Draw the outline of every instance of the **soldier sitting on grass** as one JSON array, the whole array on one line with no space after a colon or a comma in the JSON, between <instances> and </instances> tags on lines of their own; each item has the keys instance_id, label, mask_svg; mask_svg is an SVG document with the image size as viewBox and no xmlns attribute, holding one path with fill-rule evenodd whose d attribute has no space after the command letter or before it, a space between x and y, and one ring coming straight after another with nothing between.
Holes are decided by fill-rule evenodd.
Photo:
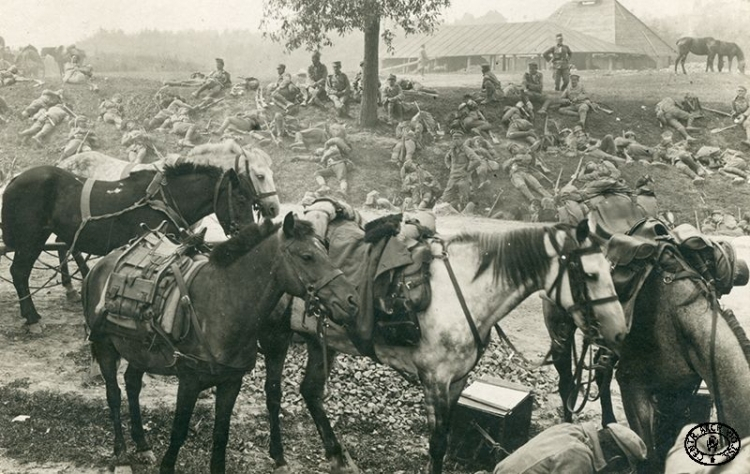
<instances>
[{"instance_id":1,"label":"soldier sitting on grass","mask_svg":"<svg viewBox=\"0 0 750 474\"><path fill-rule=\"evenodd\" d=\"M73 119L71 123L71 129L68 135L68 142L63 148L61 159L80 153L90 151L98 146L98 140L94 131L91 127L88 118L82 115Z\"/></svg>"}]
</instances>

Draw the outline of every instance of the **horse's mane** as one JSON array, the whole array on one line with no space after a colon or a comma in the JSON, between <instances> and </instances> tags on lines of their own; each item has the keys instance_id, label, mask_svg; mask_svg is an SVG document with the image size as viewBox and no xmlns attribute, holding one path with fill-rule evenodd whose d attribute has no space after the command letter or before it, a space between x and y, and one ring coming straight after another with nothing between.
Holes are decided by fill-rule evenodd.
<instances>
[{"instance_id":1,"label":"horse's mane","mask_svg":"<svg viewBox=\"0 0 750 474\"><path fill-rule=\"evenodd\" d=\"M215 166L190 162L181 162L173 164L165 165L164 170L164 176L168 179L182 176L190 174L204 174L216 179L220 178L223 173L222 169Z\"/></svg>"},{"instance_id":2,"label":"horse's mane","mask_svg":"<svg viewBox=\"0 0 750 474\"><path fill-rule=\"evenodd\" d=\"M543 227L534 227L512 230L501 234L487 233L462 233L450 239L449 243L472 243L476 245L481 257L474 278L478 277L492 266L493 272L493 282L501 278L508 279L513 286L520 286L530 282L536 286L543 286L544 278L550 267L550 260L544 249L544 237L547 230Z\"/></svg>"},{"instance_id":3,"label":"horse's mane","mask_svg":"<svg viewBox=\"0 0 750 474\"><path fill-rule=\"evenodd\" d=\"M249 252L264 240L275 233L281 227L282 223L275 223L270 219L266 219L259 224L253 223L242 228L239 233L228 240L216 245L212 251L209 258L211 263L220 268L226 268L240 258ZM292 238L304 238L314 234L314 229L311 223L305 220L297 219L295 222Z\"/></svg>"}]
</instances>

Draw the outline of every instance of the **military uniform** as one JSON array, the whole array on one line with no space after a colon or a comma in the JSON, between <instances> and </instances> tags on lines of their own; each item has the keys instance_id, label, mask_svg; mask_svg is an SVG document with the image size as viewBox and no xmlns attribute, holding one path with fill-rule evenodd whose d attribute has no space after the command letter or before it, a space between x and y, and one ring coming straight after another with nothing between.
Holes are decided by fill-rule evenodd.
<instances>
[{"instance_id":1,"label":"military uniform","mask_svg":"<svg viewBox=\"0 0 750 474\"><path fill-rule=\"evenodd\" d=\"M46 109L52 106L62 103L62 90L56 91L46 89L41 92L40 97L32 101L22 112L22 117L26 118L32 116L42 109Z\"/></svg>"},{"instance_id":2,"label":"military uniform","mask_svg":"<svg viewBox=\"0 0 750 474\"><path fill-rule=\"evenodd\" d=\"M503 94L500 80L496 76L490 69L488 65L484 65L482 68L482 89L485 93L485 102L492 102L501 98Z\"/></svg>"},{"instance_id":3,"label":"military uniform","mask_svg":"<svg viewBox=\"0 0 750 474\"><path fill-rule=\"evenodd\" d=\"M473 137L465 140L465 145L471 148L476 153L480 160L472 175L479 189L489 182L489 178L494 172L499 170L501 166L497 162L498 156L496 151L492 144L482 137Z\"/></svg>"},{"instance_id":4,"label":"military uniform","mask_svg":"<svg viewBox=\"0 0 750 474\"><path fill-rule=\"evenodd\" d=\"M410 198L414 204L418 209L427 209L432 206L440 190L440 185L432 174L417 165L407 162L402 169L403 174L401 192L405 198Z\"/></svg>"},{"instance_id":5,"label":"military uniform","mask_svg":"<svg viewBox=\"0 0 750 474\"><path fill-rule=\"evenodd\" d=\"M517 115L512 116L505 136L510 139L517 139L524 140L531 144L535 143L538 139L538 138L531 122Z\"/></svg>"},{"instance_id":6,"label":"military uniform","mask_svg":"<svg viewBox=\"0 0 750 474\"><path fill-rule=\"evenodd\" d=\"M351 88L349 80L346 74L340 71L340 63L337 62L335 73L333 75L329 75L326 84L326 92L333 102L339 117L348 117L349 109L349 105L351 98Z\"/></svg>"},{"instance_id":7,"label":"military uniform","mask_svg":"<svg viewBox=\"0 0 750 474\"><path fill-rule=\"evenodd\" d=\"M543 56L548 62L552 61L554 72L555 90L558 91L563 90L568 87L570 72L570 62L572 55L570 48L561 42L543 52Z\"/></svg>"},{"instance_id":8,"label":"military uniform","mask_svg":"<svg viewBox=\"0 0 750 474\"><path fill-rule=\"evenodd\" d=\"M473 100L469 100L459 108L461 122L465 131L470 132L477 132L484 138L489 138L489 131L493 128L479 109L477 104Z\"/></svg>"},{"instance_id":9,"label":"military uniform","mask_svg":"<svg viewBox=\"0 0 750 474\"><path fill-rule=\"evenodd\" d=\"M742 85L738 89L738 93L732 103L732 116L736 123L739 123L744 130L746 135L746 140L743 141L744 144L750 146L750 103L746 95L746 90Z\"/></svg>"},{"instance_id":10,"label":"military uniform","mask_svg":"<svg viewBox=\"0 0 750 474\"><path fill-rule=\"evenodd\" d=\"M682 109L673 98L667 97L658 102L655 107L655 111L657 118L662 125L668 125L676 129L688 142L696 140L688 134L688 129L692 127L692 123L695 117L690 113ZM686 125L681 124L682 120L686 122Z\"/></svg>"},{"instance_id":11,"label":"military uniform","mask_svg":"<svg viewBox=\"0 0 750 474\"><path fill-rule=\"evenodd\" d=\"M515 144L511 144L511 151L513 156L504 162L502 166L503 170L509 174L512 185L530 202L534 202L537 198L532 192L532 190L536 192L542 197L552 197L551 193L548 192L531 173L535 161L532 155L525 152L521 153L521 147Z\"/></svg>"},{"instance_id":12,"label":"military uniform","mask_svg":"<svg viewBox=\"0 0 750 474\"><path fill-rule=\"evenodd\" d=\"M662 142L657 146L655 155L656 161L672 165L685 175L692 179L694 184L702 184L705 180L706 171L695 159L691 153L683 148L678 147L672 141L670 134L663 137Z\"/></svg>"},{"instance_id":13,"label":"military uniform","mask_svg":"<svg viewBox=\"0 0 750 474\"><path fill-rule=\"evenodd\" d=\"M468 204L470 198L471 184L470 178L472 173L481 161L477 154L463 142L463 134L454 134L454 140L451 145L451 149L447 153L445 157L445 166L450 169L449 178L442 196L441 200L450 204L456 209L461 210Z\"/></svg>"},{"instance_id":14,"label":"military uniform","mask_svg":"<svg viewBox=\"0 0 750 474\"><path fill-rule=\"evenodd\" d=\"M89 127L87 122L76 121L78 122L70 131L68 135L68 141L63 149L61 158L66 158L75 154L90 151L98 145L98 140L94 131Z\"/></svg>"},{"instance_id":15,"label":"military uniform","mask_svg":"<svg viewBox=\"0 0 750 474\"><path fill-rule=\"evenodd\" d=\"M559 112L563 114L578 117L579 121L582 126L586 125L587 116L593 105L588 96L582 82L574 80L564 91L561 97L563 105L559 108Z\"/></svg>"},{"instance_id":16,"label":"military uniform","mask_svg":"<svg viewBox=\"0 0 750 474\"><path fill-rule=\"evenodd\" d=\"M192 96L198 98L203 91L209 91L210 97L215 97L221 94L223 90L231 88L231 76L227 71L223 69L224 65L224 61L220 58L216 58L216 69L209 74L197 91L193 92Z\"/></svg>"},{"instance_id":17,"label":"military uniform","mask_svg":"<svg viewBox=\"0 0 750 474\"><path fill-rule=\"evenodd\" d=\"M299 88L293 83L291 75L287 73L284 65L280 65L277 69L278 75L276 82L271 84L269 87L271 97L278 105L286 110L295 103L299 95Z\"/></svg>"},{"instance_id":18,"label":"military uniform","mask_svg":"<svg viewBox=\"0 0 750 474\"><path fill-rule=\"evenodd\" d=\"M136 129L124 134L121 141L121 146L127 146L126 152L128 157L128 161L139 164L147 162L148 157L154 150L153 138L143 130Z\"/></svg>"},{"instance_id":19,"label":"military uniform","mask_svg":"<svg viewBox=\"0 0 750 474\"><path fill-rule=\"evenodd\" d=\"M314 104L323 107L322 101L326 99L326 83L328 76L328 70L325 64L319 61L318 62L314 62L307 68L307 74L309 85L307 86L308 96L307 104Z\"/></svg>"},{"instance_id":20,"label":"military uniform","mask_svg":"<svg viewBox=\"0 0 750 474\"><path fill-rule=\"evenodd\" d=\"M261 129L262 122L260 116L262 112L256 111L250 112L238 112L235 116L227 117L216 131L216 135L222 135L228 129L231 131L237 131L243 133L245 133Z\"/></svg>"},{"instance_id":21,"label":"military uniform","mask_svg":"<svg viewBox=\"0 0 750 474\"><path fill-rule=\"evenodd\" d=\"M397 164L402 164L406 162L412 161L416 152L419 147L415 129L415 124L410 121L401 121L396 128L396 135L397 141L392 150L390 161Z\"/></svg>"},{"instance_id":22,"label":"military uniform","mask_svg":"<svg viewBox=\"0 0 750 474\"><path fill-rule=\"evenodd\" d=\"M383 102L387 112L388 122L390 123L395 119L399 121L402 120L403 114L403 106L402 102L404 98L403 91L396 81L395 76L390 76L388 82L382 92Z\"/></svg>"},{"instance_id":23,"label":"military uniform","mask_svg":"<svg viewBox=\"0 0 750 474\"><path fill-rule=\"evenodd\" d=\"M113 124L120 130L122 123L123 106L121 102L121 99L112 97L112 99L107 99L102 102L99 107L100 114L99 116L103 122Z\"/></svg>"},{"instance_id":24,"label":"military uniform","mask_svg":"<svg viewBox=\"0 0 750 474\"><path fill-rule=\"evenodd\" d=\"M58 125L67 119L68 113L61 105L55 105L46 110L41 110L36 113L34 117L34 123L27 129L19 132L19 136L23 137L24 141L30 136L34 134L33 138L37 144L41 144L52 132Z\"/></svg>"},{"instance_id":25,"label":"military uniform","mask_svg":"<svg viewBox=\"0 0 750 474\"><path fill-rule=\"evenodd\" d=\"M326 179L336 177L339 181L339 186L342 193L346 194L348 190L348 171L354 166L349 157L352 151L352 147L346 139L339 137L335 137L330 139L325 143L320 161L322 168L318 169L315 174L315 179L323 190L326 186Z\"/></svg>"},{"instance_id":26,"label":"military uniform","mask_svg":"<svg viewBox=\"0 0 750 474\"><path fill-rule=\"evenodd\" d=\"M546 113L550 103L549 99L543 92L543 74L537 70L533 69L524 73L522 80L523 93L529 101L540 107L539 113L544 114Z\"/></svg>"}]
</instances>

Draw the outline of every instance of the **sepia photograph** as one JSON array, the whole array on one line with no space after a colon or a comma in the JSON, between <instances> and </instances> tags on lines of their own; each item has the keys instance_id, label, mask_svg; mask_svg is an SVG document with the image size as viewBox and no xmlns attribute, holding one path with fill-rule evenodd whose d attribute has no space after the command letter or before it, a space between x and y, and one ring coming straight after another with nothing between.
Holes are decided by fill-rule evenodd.
<instances>
[{"instance_id":1,"label":"sepia photograph","mask_svg":"<svg viewBox=\"0 0 750 474\"><path fill-rule=\"evenodd\" d=\"M750 49L750 0L0 0L0 474L547 474L746 474L750 472L750 79L743 51Z\"/></svg>"}]
</instances>

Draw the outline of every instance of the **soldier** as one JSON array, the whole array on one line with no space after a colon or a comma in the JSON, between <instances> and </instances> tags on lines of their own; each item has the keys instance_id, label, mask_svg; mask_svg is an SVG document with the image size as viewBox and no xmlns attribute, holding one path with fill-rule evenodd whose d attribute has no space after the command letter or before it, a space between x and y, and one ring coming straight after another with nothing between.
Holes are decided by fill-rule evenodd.
<instances>
[{"instance_id":1,"label":"soldier","mask_svg":"<svg viewBox=\"0 0 750 474\"><path fill-rule=\"evenodd\" d=\"M34 122L28 129L19 132L19 136L21 136L23 145L27 143L29 136L33 135L32 139L37 146L42 147L45 139L53 132L56 127L67 119L69 112L67 107L60 105L55 105L46 110L42 109L33 116Z\"/></svg>"},{"instance_id":2,"label":"soldier","mask_svg":"<svg viewBox=\"0 0 750 474\"><path fill-rule=\"evenodd\" d=\"M609 178L617 180L621 177L621 173L613 163L599 157L598 160L589 162L581 169L576 177L577 182L586 183Z\"/></svg>"},{"instance_id":3,"label":"soldier","mask_svg":"<svg viewBox=\"0 0 750 474\"><path fill-rule=\"evenodd\" d=\"M732 102L732 117L735 123L739 124L744 130L747 138L741 142L750 147L750 120L747 119L750 117L750 103L747 98L747 89L743 86L739 86L735 97Z\"/></svg>"},{"instance_id":4,"label":"soldier","mask_svg":"<svg viewBox=\"0 0 750 474\"><path fill-rule=\"evenodd\" d=\"M655 162L674 166L684 174L692 179L694 184L699 185L704 183L706 174L706 170L695 160L691 153L681 146L677 146L673 141L673 135L671 131L666 131L661 135L662 139L660 143L656 148Z\"/></svg>"},{"instance_id":5,"label":"soldier","mask_svg":"<svg viewBox=\"0 0 750 474\"><path fill-rule=\"evenodd\" d=\"M328 76L328 71L326 66L320 61L321 55L320 51L315 51L312 55L312 64L308 67L307 72L308 84L307 86L308 98L305 105L315 105L321 108L325 108L324 103L326 99L326 83Z\"/></svg>"},{"instance_id":6,"label":"soldier","mask_svg":"<svg viewBox=\"0 0 750 474\"><path fill-rule=\"evenodd\" d=\"M64 100L62 88L56 91L46 89L41 92L40 97L34 100L21 112L21 115L24 119L30 117L37 113L40 109L46 109L54 105L62 104Z\"/></svg>"},{"instance_id":7,"label":"soldier","mask_svg":"<svg viewBox=\"0 0 750 474\"><path fill-rule=\"evenodd\" d=\"M509 125L505 136L510 139L515 139L524 140L531 144L537 143L538 137L533 128L533 124L528 120L522 118L520 112L511 116Z\"/></svg>"},{"instance_id":8,"label":"soldier","mask_svg":"<svg viewBox=\"0 0 750 474\"><path fill-rule=\"evenodd\" d=\"M485 94L485 99L481 102L485 104L497 101L501 98L503 94L500 80L496 76L490 69L490 64L484 64L481 66L482 74L482 90Z\"/></svg>"},{"instance_id":9,"label":"soldier","mask_svg":"<svg viewBox=\"0 0 750 474\"><path fill-rule=\"evenodd\" d=\"M503 170L509 174L512 185L531 203L538 199L531 191L535 191L543 198L551 198L552 194L547 191L531 173L535 160L533 156L519 144L512 142L508 143L508 150L512 157L505 161L502 166Z\"/></svg>"},{"instance_id":10,"label":"soldier","mask_svg":"<svg viewBox=\"0 0 750 474\"><path fill-rule=\"evenodd\" d=\"M80 153L90 151L98 146L98 140L94 131L90 128L90 124L87 117L83 116L78 116L72 121L67 144L63 147L61 159Z\"/></svg>"},{"instance_id":11,"label":"soldier","mask_svg":"<svg viewBox=\"0 0 750 474\"><path fill-rule=\"evenodd\" d=\"M428 209L432 207L440 190L440 185L433 175L416 163L407 160L401 170L402 180L401 194L404 195L404 202L410 198L412 203L419 209Z\"/></svg>"},{"instance_id":12,"label":"soldier","mask_svg":"<svg viewBox=\"0 0 750 474\"><path fill-rule=\"evenodd\" d=\"M470 99L465 104L465 106L462 111L461 121L465 131L478 134L484 138L491 139L490 132L492 127L484 115L479 109L478 105L475 101Z\"/></svg>"},{"instance_id":13,"label":"soldier","mask_svg":"<svg viewBox=\"0 0 750 474\"><path fill-rule=\"evenodd\" d=\"M341 71L341 62L336 60L333 64L334 75L329 75L326 84L326 93L334 103L334 107L339 117L344 118L349 118L349 103L351 99L351 88L349 80L346 74Z\"/></svg>"},{"instance_id":14,"label":"soldier","mask_svg":"<svg viewBox=\"0 0 750 474\"><path fill-rule=\"evenodd\" d=\"M692 126L694 119L698 118L698 114L685 111L672 97L668 97L661 100L655 107L656 116L660 123L664 126L668 125L676 129L689 143L697 140L688 134L689 131L695 131L700 129ZM681 121L685 121L686 125L682 125Z\"/></svg>"},{"instance_id":15,"label":"soldier","mask_svg":"<svg viewBox=\"0 0 750 474\"><path fill-rule=\"evenodd\" d=\"M316 192L320 194L328 194L330 191L325 179L336 177L339 181L339 187L342 194L346 195L348 191L348 172L353 168L353 164L350 158L352 147L350 143L343 137L339 136L330 139L324 144L323 148L317 149L314 156L309 158L300 156L292 158L292 161L319 161L320 167L315 173L314 177L319 186L320 186Z\"/></svg>"},{"instance_id":16,"label":"soldier","mask_svg":"<svg viewBox=\"0 0 750 474\"><path fill-rule=\"evenodd\" d=\"M277 69L278 76L276 82L269 85L268 90L273 101L286 112L290 107L294 105L299 93L297 86L293 83L291 75L286 70L286 64L278 64Z\"/></svg>"},{"instance_id":17,"label":"soldier","mask_svg":"<svg viewBox=\"0 0 750 474\"><path fill-rule=\"evenodd\" d=\"M216 69L209 74L199 89L192 93L192 97L198 98L202 92L207 91L209 92L209 96L215 97L221 93L222 91L231 87L231 77L229 73L224 70L224 61L220 58L215 58Z\"/></svg>"},{"instance_id":18,"label":"soldier","mask_svg":"<svg viewBox=\"0 0 750 474\"><path fill-rule=\"evenodd\" d=\"M720 159L720 167L717 172L721 175L731 179L733 184L743 184L746 182L750 182L750 175L748 172L748 164L745 160L740 152L732 150L726 150L722 155Z\"/></svg>"},{"instance_id":19,"label":"soldier","mask_svg":"<svg viewBox=\"0 0 750 474\"><path fill-rule=\"evenodd\" d=\"M552 61L554 71L555 91L563 90L568 86L570 70L570 62L572 55L570 48L563 43L563 36L561 32L556 35L556 45L543 52L543 56L547 62Z\"/></svg>"},{"instance_id":20,"label":"soldier","mask_svg":"<svg viewBox=\"0 0 750 474\"><path fill-rule=\"evenodd\" d=\"M417 125L411 121L401 121L396 128L396 135L397 141L392 150L390 162L401 165L402 164L413 160L415 154L419 147L415 129Z\"/></svg>"},{"instance_id":21,"label":"soldier","mask_svg":"<svg viewBox=\"0 0 750 474\"><path fill-rule=\"evenodd\" d=\"M427 55L425 43L420 46L419 57L418 69L420 74L422 78L424 78L425 72L428 66L429 56Z\"/></svg>"},{"instance_id":22,"label":"soldier","mask_svg":"<svg viewBox=\"0 0 750 474\"><path fill-rule=\"evenodd\" d=\"M743 229L738 224L736 219L731 214L719 209L712 212L711 216L707 217L701 224L701 231L706 234L710 234L730 236L740 236L744 234Z\"/></svg>"},{"instance_id":23,"label":"soldier","mask_svg":"<svg viewBox=\"0 0 750 474\"><path fill-rule=\"evenodd\" d=\"M528 100L540 107L539 114L546 115L550 102L547 96L543 92L543 74L538 71L538 63L532 62L528 64L529 70L523 75L522 84L523 89L522 96L525 95Z\"/></svg>"},{"instance_id":24,"label":"soldier","mask_svg":"<svg viewBox=\"0 0 750 474\"><path fill-rule=\"evenodd\" d=\"M153 161L158 155L153 141L153 137L147 133L143 128L131 128L131 124L135 122L128 122L125 126L126 129L130 128L123 136L121 142L121 146L127 146L126 152L128 157L129 162L138 164L147 163Z\"/></svg>"},{"instance_id":25,"label":"soldier","mask_svg":"<svg viewBox=\"0 0 750 474\"><path fill-rule=\"evenodd\" d=\"M632 160L627 158L623 159L616 155L617 151L612 135L606 135L602 140L598 140L588 135L580 124L576 124L571 134L567 134L564 139L566 146L570 152L582 152L589 156L607 160L616 165L628 163Z\"/></svg>"},{"instance_id":26,"label":"soldier","mask_svg":"<svg viewBox=\"0 0 750 474\"><path fill-rule=\"evenodd\" d=\"M580 82L580 76L573 73L570 77L570 86L565 89L561 97L561 102L562 106L559 108L559 112L565 115L575 116L579 118L579 123L582 127L586 127L586 120L589 111L593 109L593 104L589 98L583 86Z\"/></svg>"},{"instance_id":27,"label":"soldier","mask_svg":"<svg viewBox=\"0 0 750 474\"><path fill-rule=\"evenodd\" d=\"M77 53L70 56L70 60L64 65L63 83L81 84L91 80L93 76L93 68L89 65L84 65L81 63L81 59Z\"/></svg>"},{"instance_id":28,"label":"soldier","mask_svg":"<svg viewBox=\"0 0 750 474\"><path fill-rule=\"evenodd\" d=\"M226 117L219 128L212 133L221 136L228 130L232 132L243 133L248 133L257 130L261 130L262 124L266 122L265 116L262 111L251 111L249 112L237 112L234 116Z\"/></svg>"},{"instance_id":29,"label":"soldier","mask_svg":"<svg viewBox=\"0 0 750 474\"><path fill-rule=\"evenodd\" d=\"M466 145L463 132L455 130L452 135L451 147L445 157L445 166L450 169L449 178L442 196L441 201L448 203L461 212L469 202L471 187L470 175L477 167L481 161L477 154L471 148Z\"/></svg>"},{"instance_id":30,"label":"soldier","mask_svg":"<svg viewBox=\"0 0 750 474\"><path fill-rule=\"evenodd\" d=\"M196 126L190 116L191 109L184 107L180 107L177 112L168 118L159 128L160 131L167 132L184 137L178 141L179 146L192 147L196 146L194 139L196 136Z\"/></svg>"},{"instance_id":31,"label":"soldier","mask_svg":"<svg viewBox=\"0 0 750 474\"><path fill-rule=\"evenodd\" d=\"M121 130L123 118L122 120L123 109L122 98L120 94L114 94L111 99L104 99L99 106L99 119L105 123L114 124L117 128Z\"/></svg>"},{"instance_id":32,"label":"soldier","mask_svg":"<svg viewBox=\"0 0 750 474\"><path fill-rule=\"evenodd\" d=\"M145 125L146 130L152 130L162 125L165 121L178 112L182 107L192 111L194 107L187 103L177 96L169 95L164 95L157 93L159 105L162 107L152 119L148 120Z\"/></svg>"},{"instance_id":33,"label":"soldier","mask_svg":"<svg viewBox=\"0 0 750 474\"><path fill-rule=\"evenodd\" d=\"M469 146L479 157L480 161L472 176L474 183L478 183L476 189L480 189L490 182L489 177L501 168L497 161L498 155L493 145L487 140L481 137L477 136L466 140L465 145Z\"/></svg>"},{"instance_id":34,"label":"soldier","mask_svg":"<svg viewBox=\"0 0 750 474\"><path fill-rule=\"evenodd\" d=\"M627 160L631 160L638 161L645 164L650 164L654 159L657 150L653 147L649 147L638 143L635 133L632 131L626 131L623 137L618 137L613 140L617 151L617 155L623 157Z\"/></svg>"},{"instance_id":35,"label":"soldier","mask_svg":"<svg viewBox=\"0 0 750 474\"><path fill-rule=\"evenodd\" d=\"M401 121L403 118L403 103L404 95L402 89L397 83L397 77L391 73L388 78L387 83L382 92L383 104L387 112L387 123L391 125L394 119Z\"/></svg>"}]
</instances>

